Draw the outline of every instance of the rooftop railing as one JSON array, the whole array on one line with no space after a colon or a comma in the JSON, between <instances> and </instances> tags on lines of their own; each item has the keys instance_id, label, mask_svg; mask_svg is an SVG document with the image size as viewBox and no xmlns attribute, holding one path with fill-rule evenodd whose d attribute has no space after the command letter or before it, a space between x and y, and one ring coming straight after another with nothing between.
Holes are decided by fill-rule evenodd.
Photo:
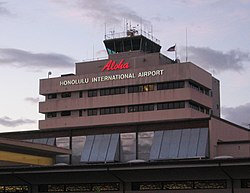
<instances>
[{"instance_id":1,"label":"rooftop railing","mask_svg":"<svg viewBox=\"0 0 250 193\"><path fill-rule=\"evenodd\" d=\"M125 31L127 32L122 32L118 33L112 32L109 34L105 34L105 40L114 39L122 38L126 37L130 37L143 35L145 37L158 44L160 44L160 40L156 38L148 32L141 30L131 29L129 30Z\"/></svg>"}]
</instances>

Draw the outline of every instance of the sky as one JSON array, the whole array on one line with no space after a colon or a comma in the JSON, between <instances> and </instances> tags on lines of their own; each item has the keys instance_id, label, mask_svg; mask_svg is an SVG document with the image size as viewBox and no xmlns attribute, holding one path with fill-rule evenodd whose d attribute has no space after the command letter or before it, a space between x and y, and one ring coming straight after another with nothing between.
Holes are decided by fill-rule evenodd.
<instances>
[{"instance_id":1,"label":"sky","mask_svg":"<svg viewBox=\"0 0 250 193\"><path fill-rule=\"evenodd\" d=\"M248 128L250 123L250 83L249 79L250 73L250 0L153 0L90 0L7 0L0 0L0 86L1 90L0 101L0 132L5 132L38 129L38 120L44 119L44 115L40 114L38 108L39 101L44 101L44 97L39 94L39 80L48 77L48 72L52 72L51 77L57 77L62 74L75 72L74 63L92 59L99 59L107 57L103 42L105 33L116 32L123 32L126 21L133 26L142 25L143 30L147 31L160 40L162 48L161 52L169 57L174 58L173 53L165 51L176 43L178 58L182 61L186 60L185 47L188 51L188 60L207 70L220 80L221 88L221 102L222 118Z\"/></svg>"}]
</instances>

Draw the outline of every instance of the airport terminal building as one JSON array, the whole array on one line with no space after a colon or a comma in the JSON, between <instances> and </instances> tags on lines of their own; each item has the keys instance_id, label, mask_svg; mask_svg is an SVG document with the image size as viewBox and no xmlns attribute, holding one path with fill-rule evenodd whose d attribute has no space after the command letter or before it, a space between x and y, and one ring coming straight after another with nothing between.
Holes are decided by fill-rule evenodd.
<instances>
[{"instance_id":1,"label":"airport terminal building","mask_svg":"<svg viewBox=\"0 0 250 193\"><path fill-rule=\"evenodd\" d=\"M106 35L104 42L108 55L108 59L88 61L76 63L74 74L65 74L60 77L40 79L40 94L44 96L45 100L39 103L39 112L44 114L44 120L39 120L39 130L7 133L0 133L0 193L15 192L80 192L89 193L98 192L131 193L250 193L250 130L220 118L220 82L208 72L191 62L181 62L177 60L173 60L160 53L161 47L158 40L146 33L133 30L129 30L125 33Z\"/></svg>"}]
</instances>

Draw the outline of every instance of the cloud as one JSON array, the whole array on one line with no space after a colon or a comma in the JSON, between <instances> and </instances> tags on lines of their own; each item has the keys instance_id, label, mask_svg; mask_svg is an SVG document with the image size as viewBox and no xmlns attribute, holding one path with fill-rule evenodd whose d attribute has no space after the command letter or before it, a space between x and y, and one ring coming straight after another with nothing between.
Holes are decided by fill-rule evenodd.
<instances>
[{"instance_id":1,"label":"cloud","mask_svg":"<svg viewBox=\"0 0 250 193\"><path fill-rule=\"evenodd\" d=\"M80 13L84 20L89 21L100 24L109 23L116 24L121 23L123 19L126 19L131 20L138 23L142 23L141 22L145 25L151 25L149 21L144 18L140 17L139 14L130 8L134 6L129 7L124 5L122 5L120 1L112 0L96 0L92 1L86 0L77 0L75 4L76 5L69 4L69 2L64 0L65 1L51 0L52 2L56 3L60 3L67 4L67 7L74 7L76 12L76 10ZM69 15L79 16L79 14L73 13Z\"/></svg>"},{"instance_id":2,"label":"cloud","mask_svg":"<svg viewBox=\"0 0 250 193\"><path fill-rule=\"evenodd\" d=\"M178 1L187 5L188 6L196 6L205 5L205 6L207 5L214 4L222 1L220 0L211 0L207 1L201 0L178 0Z\"/></svg>"},{"instance_id":3,"label":"cloud","mask_svg":"<svg viewBox=\"0 0 250 193\"><path fill-rule=\"evenodd\" d=\"M230 70L232 70L239 71L244 69L244 62L250 62L250 54L246 52L244 52L240 50L231 50L227 52L225 52L214 50L210 48L202 47L188 47L188 57L189 61L191 61L203 67L208 70L212 71L215 73L219 73L223 71ZM185 58L184 54L185 52L185 48L181 48L181 58Z\"/></svg>"},{"instance_id":4,"label":"cloud","mask_svg":"<svg viewBox=\"0 0 250 193\"><path fill-rule=\"evenodd\" d=\"M40 100L39 97L33 98L35 97L27 97L26 96L25 101L27 101L33 104L37 104L39 101Z\"/></svg>"},{"instance_id":5,"label":"cloud","mask_svg":"<svg viewBox=\"0 0 250 193\"><path fill-rule=\"evenodd\" d=\"M222 107L222 113L223 115L226 119L231 121L235 123L249 128L250 120L250 103L246 103L245 105L241 105L236 107Z\"/></svg>"},{"instance_id":6,"label":"cloud","mask_svg":"<svg viewBox=\"0 0 250 193\"><path fill-rule=\"evenodd\" d=\"M18 49L5 48L1 48L3 49L0 49L0 66L11 66L20 68L24 67L29 68L27 67L32 67L32 69L50 68L70 68L74 66L74 60L71 58L65 55L53 53L34 53Z\"/></svg>"},{"instance_id":7,"label":"cloud","mask_svg":"<svg viewBox=\"0 0 250 193\"><path fill-rule=\"evenodd\" d=\"M7 3L3 2L0 2L0 16L8 16L12 15L10 11L3 6Z\"/></svg>"},{"instance_id":8,"label":"cloud","mask_svg":"<svg viewBox=\"0 0 250 193\"><path fill-rule=\"evenodd\" d=\"M8 127L15 127L20 126L26 124L33 124L37 122L35 120L25 119L20 119L12 120L11 118L4 116L6 117L1 117L0 120L0 125Z\"/></svg>"},{"instance_id":9,"label":"cloud","mask_svg":"<svg viewBox=\"0 0 250 193\"><path fill-rule=\"evenodd\" d=\"M117 23L121 22L121 18L125 18L130 19L136 22L140 22L142 18L134 11L130 8L117 3L117 1L113 0L97 0L93 1L83 0L78 2L83 11L84 16L86 17L90 17L95 20L102 20L105 22ZM149 22L145 20L144 20L144 22Z\"/></svg>"}]
</instances>

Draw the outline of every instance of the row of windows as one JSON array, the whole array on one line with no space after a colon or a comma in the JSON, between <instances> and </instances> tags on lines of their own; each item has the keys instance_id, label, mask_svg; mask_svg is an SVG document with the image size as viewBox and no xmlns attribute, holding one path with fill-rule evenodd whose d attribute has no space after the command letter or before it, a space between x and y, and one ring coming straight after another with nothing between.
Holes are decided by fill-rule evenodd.
<instances>
[{"instance_id":1,"label":"row of windows","mask_svg":"<svg viewBox=\"0 0 250 193\"><path fill-rule=\"evenodd\" d=\"M241 181L241 188L250 188L250 179L244 179L242 180Z\"/></svg>"},{"instance_id":2,"label":"row of windows","mask_svg":"<svg viewBox=\"0 0 250 193\"><path fill-rule=\"evenodd\" d=\"M57 184L39 185L39 192L93 192L110 191L118 191L120 190L120 186L119 183L105 183L93 184L90 183L86 184Z\"/></svg>"},{"instance_id":3,"label":"row of windows","mask_svg":"<svg viewBox=\"0 0 250 193\"><path fill-rule=\"evenodd\" d=\"M193 109L194 109L203 113L209 114L209 108L203 106L197 103L192 101L193 102L189 102L189 107Z\"/></svg>"},{"instance_id":4,"label":"row of windows","mask_svg":"<svg viewBox=\"0 0 250 193\"><path fill-rule=\"evenodd\" d=\"M154 104L145 104L143 105L136 105L128 106L128 110L129 114L131 112L136 112L149 111L153 111L154 109Z\"/></svg>"},{"instance_id":5,"label":"row of windows","mask_svg":"<svg viewBox=\"0 0 250 193\"><path fill-rule=\"evenodd\" d=\"M26 185L8 185L6 186L0 186L0 193L28 193L29 189L30 188Z\"/></svg>"},{"instance_id":6,"label":"row of windows","mask_svg":"<svg viewBox=\"0 0 250 193\"><path fill-rule=\"evenodd\" d=\"M71 92L63 92L65 93L61 93L61 98L67 98L71 97ZM48 95L48 99L56 99L57 98L57 94L55 93L50 94Z\"/></svg>"},{"instance_id":7,"label":"row of windows","mask_svg":"<svg viewBox=\"0 0 250 193\"><path fill-rule=\"evenodd\" d=\"M100 96L113 95L121 94L125 94L125 87L118 87L114 88L110 88L100 89Z\"/></svg>"},{"instance_id":8,"label":"row of windows","mask_svg":"<svg viewBox=\"0 0 250 193\"><path fill-rule=\"evenodd\" d=\"M172 102L158 103L156 104L157 110L176 109L181 108L185 108L185 101L178 101L176 102ZM128 106L128 113L136 112L149 111L154 111L155 109L155 104L143 104L141 105L132 105ZM124 106L120 106L116 107L112 107L100 108L100 115L113 114L125 113L126 109L125 111L126 107ZM94 109L87 109L87 115L88 116L93 116L98 115L98 109L96 108ZM52 118L57 116L57 113L55 112L49 112L51 113L47 113L47 118ZM71 111L62 111L61 114L61 116L69 116L71 115ZM83 116L83 111L86 111L86 110L80 110L79 112L79 116Z\"/></svg>"},{"instance_id":9,"label":"row of windows","mask_svg":"<svg viewBox=\"0 0 250 193\"><path fill-rule=\"evenodd\" d=\"M209 95L209 89L205 88L204 86L200 85L199 84L194 82L195 81L189 81L189 83L190 87L202 93L207 95L208 97Z\"/></svg>"},{"instance_id":10,"label":"row of windows","mask_svg":"<svg viewBox=\"0 0 250 193\"><path fill-rule=\"evenodd\" d=\"M184 88L185 86L185 85L184 81L176 81L174 82L170 82L158 83L157 86L157 90L161 90L172 89Z\"/></svg>"},{"instance_id":11,"label":"row of windows","mask_svg":"<svg viewBox=\"0 0 250 193\"><path fill-rule=\"evenodd\" d=\"M226 180L203 180L201 181L180 181L160 182L142 182L132 183L132 190L137 191L145 191L164 190L182 190L201 189L225 189L227 188L227 184Z\"/></svg>"},{"instance_id":12,"label":"row of windows","mask_svg":"<svg viewBox=\"0 0 250 193\"><path fill-rule=\"evenodd\" d=\"M131 187L133 191L145 191L166 190L175 190L208 189L227 189L227 180L198 180L194 181L188 180L190 181L178 181L156 182L136 182L132 183L132 187ZM83 183L81 184L53 184L39 185L38 188L39 192L91 192L112 191L120 191L120 183ZM28 193L30 188L26 185L0 185L0 193ZM250 188L250 179L242 179L241 182L241 188Z\"/></svg>"},{"instance_id":13,"label":"row of windows","mask_svg":"<svg viewBox=\"0 0 250 193\"><path fill-rule=\"evenodd\" d=\"M172 109L185 108L185 101L181 101L179 102L169 102L161 103L157 104L157 110L161 110Z\"/></svg>"},{"instance_id":14,"label":"row of windows","mask_svg":"<svg viewBox=\"0 0 250 193\"><path fill-rule=\"evenodd\" d=\"M110 114L114 114L125 113L125 107L124 106L122 107L115 107L101 108L100 111L100 115Z\"/></svg>"},{"instance_id":15,"label":"row of windows","mask_svg":"<svg viewBox=\"0 0 250 193\"><path fill-rule=\"evenodd\" d=\"M154 84L144 84L146 85L141 85L129 86L128 89L128 93L132 93L143 92L154 91Z\"/></svg>"},{"instance_id":16,"label":"row of windows","mask_svg":"<svg viewBox=\"0 0 250 193\"><path fill-rule=\"evenodd\" d=\"M57 112L51 112L47 113L47 118L50 118L57 117ZM71 116L71 111L62 111L60 114L62 117L67 116ZM81 116L80 114L79 116Z\"/></svg>"},{"instance_id":17,"label":"row of windows","mask_svg":"<svg viewBox=\"0 0 250 193\"><path fill-rule=\"evenodd\" d=\"M162 90L173 89L184 88L185 86L185 81L174 81L172 82L168 82L158 83L156 84L157 88L157 90ZM128 86L128 93L134 93L143 92L154 91L155 89L155 84L146 84L144 85L138 85ZM100 96L114 95L121 94L125 94L126 87L117 87L113 88L110 88L100 89ZM209 95L209 89L205 88L205 87L200 85L197 83L189 81L189 83L190 87L195 89L207 95ZM94 97L98 96L98 89L93 89L95 90L88 90L88 97ZM64 92L66 93L61 93L61 98L66 98L71 97L71 93L69 92ZM48 99L53 99L57 98L57 94L53 93L48 95ZM83 91L80 91L79 96L81 99L83 96Z\"/></svg>"}]
</instances>

